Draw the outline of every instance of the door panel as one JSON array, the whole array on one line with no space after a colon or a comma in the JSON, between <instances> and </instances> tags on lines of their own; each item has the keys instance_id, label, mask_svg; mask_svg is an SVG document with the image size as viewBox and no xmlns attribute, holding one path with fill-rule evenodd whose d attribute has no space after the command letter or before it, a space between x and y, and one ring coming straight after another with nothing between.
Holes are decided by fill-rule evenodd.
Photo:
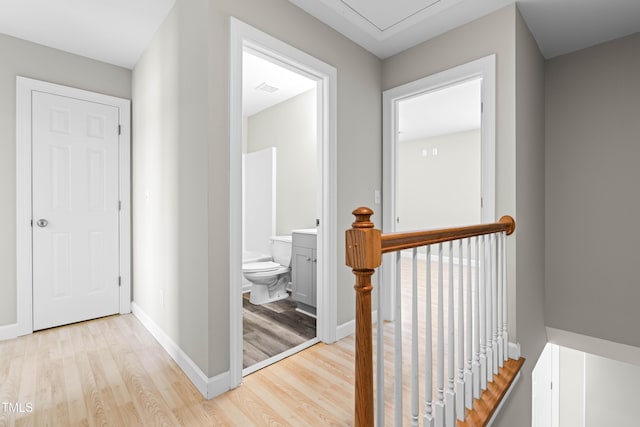
<instances>
[{"instance_id":1,"label":"door panel","mask_svg":"<svg viewBox=\"0 0 640 427\"><path fill-rule=\"evenodd\" d=\"M36 330L113 314L119 312L119 282L118 154L118 108L96 103L34 91L32 101L33 201L33 323Z\"/></svg>"}]
</instances>

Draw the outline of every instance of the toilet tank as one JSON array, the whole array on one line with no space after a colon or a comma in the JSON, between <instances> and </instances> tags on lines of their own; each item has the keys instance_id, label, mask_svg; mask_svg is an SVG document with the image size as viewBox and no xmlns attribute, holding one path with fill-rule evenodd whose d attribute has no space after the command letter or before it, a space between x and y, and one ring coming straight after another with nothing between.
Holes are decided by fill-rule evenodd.
<instances>
[{"instance_id":1,"label":"toilet tank","mask_svg":"<svg viewBox=\"0 0 640 427\"><path fill-rule=\"evenodd\" d=\"M283 266L287 266L287 267L291 265L292 246L292 236L272 236L269 240L271 252L272 258L273 256L273 261Z\"/></svg>"}]
</instances>

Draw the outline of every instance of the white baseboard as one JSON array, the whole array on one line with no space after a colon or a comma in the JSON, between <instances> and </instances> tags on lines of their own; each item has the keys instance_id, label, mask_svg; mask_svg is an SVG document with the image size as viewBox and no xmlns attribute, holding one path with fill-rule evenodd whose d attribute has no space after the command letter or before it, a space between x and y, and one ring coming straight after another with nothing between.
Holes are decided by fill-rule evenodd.
<instances>
[{"instance_id":1,"label":"white baseboard","mask_svg":"<svg viewBox=\"0 0 640 427\"><path fill-rule=\"evenodd\" d=\"M226 392L230 390L230 374L228 371L207 379L207 395L204 397L207 399L211 399Z\"/></svg>"},{"instance_id":2,"label":"white baseboard","mask_svg":"<svg viewBox=\"0 0 640 427\"><path fill-rule=\"evenodd\" d=\"M15 323L14 324L4 325L5 326L0 326L0 341L12 339L18 337L18 325L19 324Z\"/></svg>"},{"instance_id":3,"label":"white baseboard","mask_svg":"<svg viewBox=\"0 0 640 427\"><path fill-rule=\"evenodd\" d=\"M214 377L209 378L204 373L182 349L137 305L134 301L132 304L132 313L142 324L168 353L194 385L206 399L210 399L227 391L230 389L229 376L229 372L225 372Z\"/></svg>"},{"instance_id":4,"label":"white baseboard","mask_svg":"<svg viewBox=\"0 0 640 427\"><path fill-rule=\"evenodd\" d=\"M346 337L355 333L355 320L352 320L337 326L336 331L336 340L338 341Z\"/></svg>"},{"instance_id":5,"label":"white baseboard","mask_svg":"<svg viewBox=\"0 0 640 427\"><path fill-rule=\"evenodd\" d=\"M338 341L346 337L355 333L355 319L349 321L337 326L336 331L336 340ZM377 310L372 311L372 324L377 324Z\"/></svg>"}]
</instances>

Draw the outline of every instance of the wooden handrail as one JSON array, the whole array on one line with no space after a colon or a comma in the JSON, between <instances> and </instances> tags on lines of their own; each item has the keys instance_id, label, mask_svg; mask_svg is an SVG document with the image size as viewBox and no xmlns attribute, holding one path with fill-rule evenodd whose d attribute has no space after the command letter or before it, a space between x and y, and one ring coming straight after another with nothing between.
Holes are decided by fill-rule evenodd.
<instances>
[{"instance_id":1,"label":"wooden handrail","mask_svg":"<svg viewBox=\"0 0 640 427\"><path fill-rule=\"evenodd\" d=\"M414 248L432 244L442 243L450 241L499 232L506 232L508 236L515 231L515 222L513 218L507 215L502 217L498 222L493 223L462 227L444 229L407 232L386 233L381 235L381 252L385 253Z\"/></svg>"},{"instance_id":2,"label":"wooden handrail","mask_svg":"<svg viewBox=\"0 0 640 427\"><path fill-rule=\"evenodd\" d=\"M355 378L355 413L354 426L359 427L369 427L374 425L373 387L372 323L371 314L371 277L381 264L382 254L412 248L504 231L509 235L515 231L515 220L509 216L504 216L496 223L446 229L382 234L380 230L376 229L370 219L374 212L370 208L360 207L353 211L356 221L352 224L352 228L346 231L346 265L351 267L356 279L354 287L356 291Z\"/></svg>"}]
</instances>

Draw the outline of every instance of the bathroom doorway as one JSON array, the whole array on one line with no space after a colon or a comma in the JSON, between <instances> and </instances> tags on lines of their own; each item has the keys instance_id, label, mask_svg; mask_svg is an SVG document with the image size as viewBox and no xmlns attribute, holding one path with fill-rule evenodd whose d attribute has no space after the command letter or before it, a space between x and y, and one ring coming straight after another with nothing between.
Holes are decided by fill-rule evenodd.
<instances>
[{"instance_id":1,"label":"bathroom doorway","mask_svg":"<svg viewBox=\"0 0 640 427\"><path fill-rule=\"evenodd\" d=\"M316 296L317 272L313 265L317 263L317 225L319 220L318 185L317 81L250 47L245 47L243 53L243 253L243 373L246 375L283 357L317 342L316 327Z\"/></svg>"},{"instance_id":2,"label":"bathroom doorway","mask_svg":"<svg viewBox=\"0 0 640 427\"><path fill-rule=\"evenodd\" d=\"M335 174L335 100L336 69L239 21L231 19L231 118L230 163L231 168L230 293L230 387L241 384L242 377L321 341L329 343L336 340L336 260L329 255L336 253Z\"/></svg>"}]
</instances>

